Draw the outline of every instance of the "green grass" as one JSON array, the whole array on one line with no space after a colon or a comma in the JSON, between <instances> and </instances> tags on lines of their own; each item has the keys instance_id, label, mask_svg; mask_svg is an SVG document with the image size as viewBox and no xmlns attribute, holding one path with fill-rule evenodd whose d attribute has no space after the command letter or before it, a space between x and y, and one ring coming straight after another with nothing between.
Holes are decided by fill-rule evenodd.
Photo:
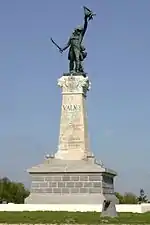
<instances>
[{"instance_id":1,"label":"green grass","mask_svg":"<svg viewBox=\"0 0 150 225\"><path fill-rule=\"evenodd\" d=\"M110 224L108 223L117 224L140 224L149 223L150 225L150 213L139 214L125 213L119 213L119 217L114 219L108 218L102 218L100 217L100 213L92 212L85 213L77 212L72 213L70 212L39 212L35 211L37 212L0 212L0 223L7 223L11 224L16 223L45 223L70 224L96 224L105 223Z\"/></svg>"}]
</instances>

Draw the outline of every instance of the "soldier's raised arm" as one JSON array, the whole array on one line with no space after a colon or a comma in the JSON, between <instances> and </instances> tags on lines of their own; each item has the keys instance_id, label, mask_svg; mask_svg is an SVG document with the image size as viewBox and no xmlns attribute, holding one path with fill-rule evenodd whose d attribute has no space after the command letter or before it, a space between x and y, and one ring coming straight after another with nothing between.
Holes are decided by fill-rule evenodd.
<instances>
[{"instance_id":1,"label":"soldier's raised arm","mask_svg":"<svg viewBox=\"0 0 150 225\"><path fill-rule=\"evenodd\" d=\"M84 21L84 25L82 33L82 40L84 36L87 29L88 21L88 19L86 15L85 14Z\"/></svg>"},{"instance_id":2,"label":"soldier's raised arm","mask_svg":"<svg viewBox=\"0 0 150 225\"><path fill-rule=\"evenodd\" d=\"M83 5L84 11L84 27L82 33L82 40L84 36L87 29L88 21L92 19L93 19L93 17L97 14L94 14L91 10L84 6Z\"/></svg>"}]
</instances>

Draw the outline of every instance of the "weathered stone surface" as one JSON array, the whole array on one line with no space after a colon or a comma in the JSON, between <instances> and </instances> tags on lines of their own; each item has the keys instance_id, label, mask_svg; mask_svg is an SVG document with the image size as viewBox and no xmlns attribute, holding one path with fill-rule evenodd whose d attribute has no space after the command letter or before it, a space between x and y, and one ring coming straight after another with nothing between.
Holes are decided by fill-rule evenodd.
<instances>
[{"instance_id":1,"label":"weathered stone surface","mask_svg":"<svg viewBox=\"0 0 150 225\"><path fill-rule=\"evenodd\" d=\"M76 182L75 185L75 187L83 187L83 182Z\"/></svg>"},{"instance_id":2,"label":"weathered stone surface","mask_svg":"<svg viewBox=\"0 0 150 225\"><path fill-rule=\"evenodd\" d=\"M42 182L44 183L40 182L39 185L40 188L47 187L49 186L47 182Z\"/></svg>"},{"instance_id":3,"label":"weathered stone surface","mask_svg":"<svg viewBox=\"0 0 150 225\"><path fill-rule=\"evenodd\" d=\"M79 176L71 176L71 181L79 181Z\"/></svg>"},{"instance_id":4,"label":"weathered stone surface","mask_svg":"<svg viewBox=\"0 0 150 225\"><path fill-rule=\"evenodd\" d=\"M70 181L70 176L68 175L65 176L65 174L62 178L63 181Z\"/></svg>"},{"instance_id":5,"label":"weathered stone surface","mask_svg":"<svg viewBox=\"0 0 150 225\"><path fill-rule=\"evenodd\" d=\"M101 188L90 188L89 191L89 193L93 193L91 194L97 193L101 193L102 192Z\"/></svg>"},{"instance_id":6,"label":"weathered stone surface","mask_svg":"<svg viewBox=\"0 0 150 225\"><path fill-rule=\"evenodd\" d=\"M66 187L74 187L74 182L66 182Z\"/></svg>"},{"instance_id":7,"label":"weathered stone surface","mask_svg":"<svg viewBox=\"0 0 150 225\"><path fill-rule=\"evenodd\" d=\"M89 177L89 181L101 181L101 179L102 179L100 175L90 175Z\"/></svg>"},{"instance_id":8,"label":"weathered stone surface","mask_svg":"<svg viewBox=\"0 0 150 225\"><path fill-rule=\"evenodd\" d=\"M80 193L89 193L89 189L87 188L80 188Z\"/></svg>"},{"instance_id":9,"label":"weathered stone surface","mask_svg":"<svg viewBox=\"0 0 150 225\"><path fill-rule=\"evenodd\" d=\"M84 175L81 175L80 177L80 181L88 181L89 179L89 177Z\"/></svg>"},{"instance_id":10,"label":"weathered stone surface","mask_svg":"<svg viewBox=\"0 0 150 225\"><path fill-rule=\"evenodd\" d=\"M68 188L62 188L62 193L64 194L69 193L70 189Z\"/></svg>"},{"instance_id":11,"label":"weathered stone surface","mask_svg":"<svg viewBox=\"0 0 150 225\"><path fill-rule=\"evenodd\" d=\"M40 181L44 181L44 176L39 175L41 176L35 176L35 175L32 177L32 181L39 182Z\"/></svg>"},{"instance_id":12,"label":"weathered stone surface","mask_svg":"<svg viewBox=\"0 0 150 225\"><path fill-rule=\"evenodd\" d=\"M110 174L103 173L101 172L97 173L85 172L87 173L82 172L74 173L59 173L59 172L55 174L54 173L50 173L43 176L43 174L38 174L38 177L44 177L43 182L43 184L39 178L39 182L32 180L32 173L31 176L32 184L31 195L32 197L32 194L37 194L39 195L35 198L37 202L34 203L39 203L39 204L47 202L48 204L53 203L57 204L58 200L61 204L72 204L76 202L78 204L99 204L105 199L105 195L108 196L111 194L111 198L113 197L116 202L116 200L114 194L113 182L111 185L111 189L109 186L110 184L109 180ZM61 196L70 196L69 200L68 197L64 198ZM85 199L85 197L82 197L86 195L87 199ZM104 184L104 180L105 178L105 185L102 184ZM28 200L26 203L30 203ZM45 197L42 195L45 194ZM40 198L40 194L42 194L41 196ZM105 177L103 180L104 175ZM108 175L108 180L107 178Z\"/></svg>"},{"instance_id":13,"label":"weathered stone surface","mask_svg":"<svg viewBox=\"0 0 150 225\"><path fill-rule=\"evenodd\" d=\"M81 76L65 76L61 77L58 81L58 85L62 88L62 106L61 110L60 131L58 149L58 150L55 155L55 158L61 159L72 160L72 159L76 160L80 160L84 158L88 155L92 155L89 149L88 140L87 118L86 113L85 102L86 92L89 90L90 84L88 77L84 78L81 74Z\"/></svg>"},{"instance_id":14,"label":"weathered stone surface","mask_svg":"<svg viewBox=\"0 0 150 225\"><path fill-rule=\"evenodd\" d=\"M56 182L50 182L49 185L49 187L57 187L58 185L58 183Z\"/></svg>"},{"instance_id":15,"label":"weathered stone surface","mask_svg":"<svg viewBox=\"0 0 150 225\"><path fill-rule=\"evenodd\" d=\"M25 203L34 204L100 204L106 199L112 199L117 202L117 200L114 194L114 188L113 179L116 174L115 172L103 166L102 163L98 163L90 150L88 142L87 114L85 104L86 94L89 89L90 83L88 77L78 76L66 76L59 79L58 83L62 90L62 102L60 126L60 131L58 149L54 157L46 157L43 163L33 167L27 171L31 174L31 194L25 201Z\"/></svg>"},{"instance_id":16,"label":"weathered stone surface","mask_svg":"<svg viewBox=\"0 0 150 225\"><path fill-rule=\"evenodd\" d=\"M80 189L78 188L71 188L71 191L70 192L74 194L75 193L80 193Z\"/></svg>"},{"instance_id":17,"label":"weathered stone surface","mask_svg":"<svg viewBox=\"0 0 150 225\"><path fill-rule=\"evenodd\" d=\"M60 176L54 176L53 179L53 181L61 181L62 177Z\"/></svg>"},{"instance_id":18,"label":"weathered stone surface","mask_svg":"<svg viewBox=\"0 0 150 225\"><path fill-rule=\"evenodd\" d=\"M84 182L84 187L92 187L93 185L93 183L91 182Z\"/></svg>"},{"instance_id":19,"label":"weathered stone surface","mask_svg":"<svg viewBox=\"0 0 150 225\"><path fill-rule=\"evenodd\" d=\"M51 176L47 176L49 177L45 177L44 180L47 181L52 181L53 179L53 177Z\"/></svg>"},{"instance_id":20,"label":"weathered stone surface","mask_svg":"<svg viewBox=\"0 0 150 225\"><path fill-rule=\"evenodd\" d=\"M53 189L53 193L61 193L61 188L53 188L52 191Z\"/></svg>"},{"instance_id":21,"label":"weathered stone surface","mask_svg":"<svg viewBox=\"0 0 150 225\"><path fill-rule=\"evenodd\" d=\"M100 182L93 182L93 187L101 187L102 185L102 183Z\"/></svg>"},{"instance_id":22,"label":"weathered stone surface","mask_svg":"<svg viewBox=\"0 0 150 225\"><path fill-rule=\"evenodd\" d=\"M65 187L65 182L58 182L58 187Z\"/></svg>"}]
</instances>

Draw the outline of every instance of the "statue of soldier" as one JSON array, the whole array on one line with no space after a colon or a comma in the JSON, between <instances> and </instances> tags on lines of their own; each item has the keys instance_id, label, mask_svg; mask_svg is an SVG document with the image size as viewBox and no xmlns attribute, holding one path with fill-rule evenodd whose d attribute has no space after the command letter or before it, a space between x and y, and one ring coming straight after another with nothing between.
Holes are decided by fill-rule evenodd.
<instances>
[{"instance_id":1,"label":"statue of soldier","mask_svg":"<svg viewBox=\"0 0 150 225\"><path fill-rule=\"evenodd\" d=\"M81 65L81 61L83 61L87 55L87 53L85 53L85 49L83 45L82 46L82 41L85 33L87 29L87 27L88 21L87 23L87 18L85 15L84 27L80 26L79 26L76 28L74 30L68 42L65 47L60 50L61 53L67 49L68 47L69 49L68 58L69 62L70 60L69 67L70 72L74 71L78 73L79 72L83 72L83 66ZM74 67L75 65L75 69Z\"/></svg>"},{"instance_id":2,"label":"statue of soldier","mask_svg":"<svg viewBox=\"0 0 150 225\"><path fill-rule=\"evenodd\" d=\"M51 39L53 43L54 44L55 44L61 53L67 49L69 48L68 56L69 64L69 72L78 73L84 73L83 64L84 59L87 57L87 53L85 48L82 43L85 33L87 29L89 19L90 20L94 18L92 17L96 15L90 10L84 6L84 24L83 26L79 26L76 28L74 30L68 42L65 46L64 48L61 48Z\"/></svg>"}]
</instances>

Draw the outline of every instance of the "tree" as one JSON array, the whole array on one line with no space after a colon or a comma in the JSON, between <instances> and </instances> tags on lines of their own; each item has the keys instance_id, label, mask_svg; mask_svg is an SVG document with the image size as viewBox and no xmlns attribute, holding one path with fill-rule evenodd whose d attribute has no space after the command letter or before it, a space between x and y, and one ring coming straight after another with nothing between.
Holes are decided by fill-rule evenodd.
<instances>
[{"instance_id":1,"label":"tree","mask_svg":"<svg viewBox=\"0 0 150 225\"><path fill-rule=\"evenodd\" d=\"M137 196L134 194L130 192L127 192L123 195L119 194L121 193L116 192L115 194L116 196L119 200L119 204L137 204L138 203Z\"/></svg>"},{"instance_id":2,"label":"tree","mask_svg":"<svg viewBox=\"0 0 150 225\"><path fill-rule=\"evenodd\" d=\"M138 202L139 204L143 203L147 203L148 202L147 195L145 195L144 189L140 189L140 196L138 198Z\"/></svg>"},{"instance_id":3,"label":"tree","mask_svg":"<svg viewBox=\"0 0 150 225\"><path fill-rule=\"evenodd\" d=\"M5 177L1 179L0 180L0 203L6 202L9 203L9 202L19 204L24 203L24 199L29 195L29 191L26 189L22 183L13 182L11 181L6 177Z\"/></svg>"},{"instance_id":4,"label":"tree","mask_svg":"<svg viewBox=\"0 0 150 225\"><path fill-rule=\"evenodd\" d=\"M126 192L128 193L125 193L123 198L124 200L124 204L137 204L138 203L137 196L134 194L130 192Z\"/></svg>"},{"instance_id":5,"label":"tree","mask_svg":"<svg viewBox=\"0 0 150 225\"><path fill-rule=\"evenodd\" d=\"M124 204L123 194L122 196L119 192L115 192L115 194L119 201L119 204Z\"/></svg>"}]
</instances>

